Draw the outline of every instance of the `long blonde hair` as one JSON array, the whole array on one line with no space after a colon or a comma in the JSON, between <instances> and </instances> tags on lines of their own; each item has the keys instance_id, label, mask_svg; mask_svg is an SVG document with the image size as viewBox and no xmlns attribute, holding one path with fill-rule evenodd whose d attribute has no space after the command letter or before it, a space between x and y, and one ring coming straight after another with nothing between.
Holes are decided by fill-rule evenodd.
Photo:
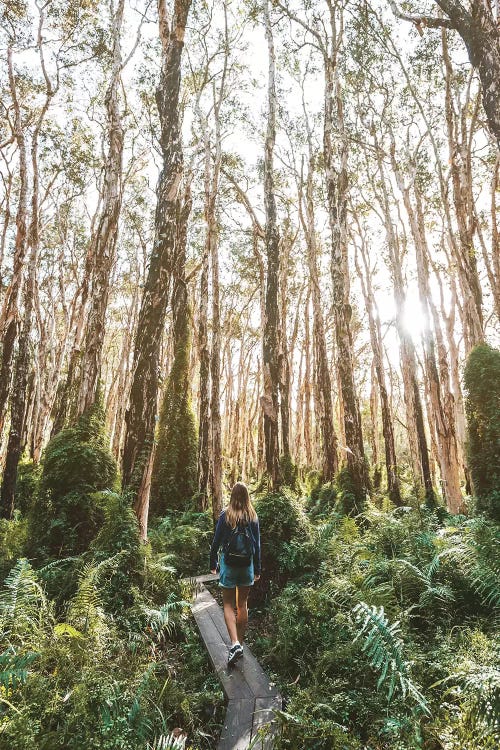
<instances>
[{"instance_id":1,"label":"long blonde hair","mask_svg":"<svg viewBox=\"0 0 500 750\"><path fill-rule=\"evenodd\" d=\"M231 493L230 502L226 509L226 522L230 527L234 529L238 523L242 522L245 524L257 520L257 514L250 500L248 490L245 484L241 482L237 482L233 487Z\"/></svg>"}]
</instances>

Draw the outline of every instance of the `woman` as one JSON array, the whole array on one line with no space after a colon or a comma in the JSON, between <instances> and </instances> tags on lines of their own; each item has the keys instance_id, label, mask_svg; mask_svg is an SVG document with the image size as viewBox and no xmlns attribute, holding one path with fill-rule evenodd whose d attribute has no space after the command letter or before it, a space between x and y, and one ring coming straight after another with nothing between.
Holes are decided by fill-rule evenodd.
<instances>
[{"instance_id":1,"label":"woman","mask_svg":"<svg viewBox=\"0 0 500 750\"><path fill-rule=\"evenodd\" d=\"M232 665L238 659L244 655L242 646L248 621L248 612L247 601L251 585L260 578L261 566L260 533L258 517L250 500L248 490L245 484L238 482L233 487L228 507L220 513L210 552L210 566L212 574L216 574L218 553L222 547L222 553L219 557L219 565L220 573L219 584L222 588L225 621L231 641L228 657L228 665ZM240 556L240 565L233 564ZM237 616L234 614L237 607Z\"/></svg>"}]
</instances>

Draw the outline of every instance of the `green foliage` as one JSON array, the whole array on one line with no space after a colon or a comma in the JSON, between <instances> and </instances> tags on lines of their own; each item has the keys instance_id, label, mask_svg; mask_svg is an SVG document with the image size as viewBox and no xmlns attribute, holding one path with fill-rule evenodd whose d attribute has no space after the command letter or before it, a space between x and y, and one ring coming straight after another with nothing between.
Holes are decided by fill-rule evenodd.
<instances>
[{"instance_id":1,"label":"green foliage","mask_svg":"<svg viewBox=\"0 0 500 750\"><path fill-rule=\"evenodd\" d=\"M346 515L358 514L363 504L357 496L357 492L355 483L347 466L343 466L338 472L335 480L338 493L338 498L337 509Z\"/></svg>"},{"instance_id":2,"label":"green foliage","mask_svg":"<svg viewBox=\"0 0 500 750\"><path fill-rule=\"evenodd\" d=\"M280 567L280 559L286 544L299 539L306 529L306 521L298 500L292 492L284 488L279 492L272 492L257 498L255 505L262 531L262 565L268 576L272 577L273 573L277 573Z\"/></svg>"},{"instance_id":3,"label":"green foliage","mask_svg":"<svg viewBox=\"0 0 500 750\"><path fill-rule=\"evenodd\" d=\"M35 642L37 635L43 627L51 618L51 611L43 589L34 570L26 558L20 558L5 580L4 587L0 592L0 630L11 644L22 641L27 642Z\"/></svg>"},{"instance_id":4,"label":"green foliage","mask_svg":"<svg viewBox=\"0 0 500 750\"><path fill-rule=\"evenodd\" d=\"M175 561L176 568L180 576L196 575L207 567L207 557L213 534L213 523L210 513L180 512L171 512L150 528L149 538L154 551L161 551Z\"/></svg>"},{"instance_id":5,"label":"green foliage","mask_svg":"<svg viewBox=\"0 0 500 750\"><path fill-rule=\"evenodd\" d=\"M280 458L280 471L283 484L292 490L296 490L298 479L298 468L294 463L289 453L287 454L283 454Z\"/></svg>"},{"instance_id":6,"label":"green foliage","mask_svg":"<svg viewBox=\"0 0 500 750\"><path fill-rule=\"evenodd\" d=\"M17 513L13 520L4 519L0 519L0 576L2 580L13 565L23 554L26 543L27 533L27 520L18 518Z\"/></svg>"},{"instance_id":7,"label":"green foliage","mask_svg":"<svg viewBox=\"0 0 500 750\"><path fill-rule=\"evenodd\" d=\"M51 439L45 451L43 462L43 470L39 490L29 512L29 532L30 552L40 560L79 554L87 549L90 542L95 536L103 521L103 509L96 491L112 488L116 478L116 464L107 447L107 439L104 428L104 415L102 406L99 401L88 412L82 415L75 426L63 430Z\"/></svg>"},{"instance_id":8,"label":"green foliage","mask_svg":"<svg viewBox=\"0 0 500 750\"><path fill-rule=\"evenodd\" d=\"M6 651L0 654L0 686L7 690L22 685L26 682L29 668L38 657L38 654L29 652L18 655L13 647L9 646Z\"/></svg>"},{"instance_id":9,"label":"green foliage","mask_svg":"<svg viewBox=\"0 0 500 750\"><path fill-rule=\"evenodd\" d=\"M464 379L466 394L465 406L468 425L468 459L478 511L485 513L494 520L500 521L500 351L483 343L478 345L471 351L465 368Z\"/></svg>"},{"instance_id":10,"label":"green foliage","mask_svg":"<svg viewBox=\"0 0 500 750\"><path fill-rule=\"evenodd\" d=\"M408 696L415 700L424 713L429 713L428 705L423 695L409 677L410 666L403 658L403 644L400 625L398 620L390 625L382 607L369 606L364 602L358 602L353 611L360 628L356 638L364 637L363 651L367 653L371 666L381 673L376 686L379 688L388 682L388 688L387 697L390 702L397 687L401 690L403 697Z\"/></svg>"},{"instance_id":11,"label":"green foliage","mask_svg":"<svg viewBox=\"0 0 500 750\"><path fill-rule=\"evenodd\" d=\"M134 598L133 592L135 587L139 586L143 556L142 557L137 519L125 496L109 492L100 494L101 502L104 512L104 522L96 538L91 544L89 549L95 562L100 563L107 560L113 560L113 565L108 567L106 579L101 582L100 590L106 610L113 613L119 617L124 608L132 605Z\"/></svg>"},{"instance_id":12,"label":"green foliage","mask_svg":"<svg viewBox=\"0 0 500 750\"><path fill-rule=\"evenodd\" d=\"M330 515L336 506L338 493L337 488L334 482L330 482L324 483L318 482L311 492L307 500L307 509L311 518L315 519L324 518Z\"/></svg>"},{"instance_id":13,"label":"green foliage","mask_svg":"<svg viewBox=\"0 0 500 750\"><path fill-rule=\"evenodd\" d=\"M329 521L305 527L281 548L280 564L294 577L271 601L265 627L256 644L268 666L277 672L287 698L286 710L279 715L280 734L276 747L343 747L342 741L358 743L360 747L388 747L400 750L416 750L434 743L470 750L491 750L497 743L498 728L495 722L498 655L494 629L498 621L498 527L484 519L445 518L440 521L435 512L426 511L423 506L394 508L384 500L382 508L369 504L360 518L330 514ZM311 552L305 553L310 543L316 554L316 574L304 575ZM472 622L476 624L473 638L467 635Z\"/></svg>"},{"instance_id":14,"label":"green foliage","mask_svg":"<svg viewBox=\"0 0 500 750\"><path fill-rule=\"evenodd\" d=\"M50 750L59 746L71 750L142 750L147 747L174 747L172 729L182 725L196 748L207 750L214 745L223 711L223 695L198 639L191 630L185 615L188 604L177 596L179 588L171 576L162 579L171 583L170 591L163 589L161 606L156 607L150 594L156 594L157 571L149 553L144 558L143 571L130 608L124 601L120 619L108 609L106 589L125 553L129 554L131 545L123 529L125 513L115 527L117 537L116 544L111 527L105 524L92 552L101 561L92 560L81 567L77 591L67 605L66 620L54 621L52 604L45 596L38 576L26 560L20 560L11 572L0 595L0 748L12 750ZM121 510L122 502L115 496L108 510ZM115 551L121 543L126 549Z\"/></svg>"},{"instance_id":15,"label":"green foliage","mask_svg":"<svg viewBox=\"0 0 500 750\"><path fill-rule=\"evenodd\" d=\"M198 445L196 425L190 397L189 368L190 337L187 319L183 333L174 353L174 360L167 384L160 414L158 430L158 440L152 476L150 504L150 513L152 517L165 515L168 510L185 509L187 503L197 491L197 463Z\"/></svg>"},{"instance_id":16,"label":"green foliage","mask_svg":"<svg viewBox=\"0 0 500 750\"><path fill-rule=\"evenodd\" d=\"M15 496L15 509L20 511L23 516L26 516L36 495L37 488L41 475L41 465L28 460L24 460L19 463L16 483Z\"/></svg>"}]
</instances>

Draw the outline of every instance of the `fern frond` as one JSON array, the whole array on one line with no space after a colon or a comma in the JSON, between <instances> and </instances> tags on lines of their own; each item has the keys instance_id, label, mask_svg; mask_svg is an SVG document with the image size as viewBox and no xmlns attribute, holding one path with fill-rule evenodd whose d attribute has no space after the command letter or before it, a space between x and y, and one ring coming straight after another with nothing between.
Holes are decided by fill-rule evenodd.
<instances>
[{"instance_id":1,"label":"fern frond","mask_svg":"<svg viewBox=\"0 0 500 750\"><path fill-rule=\"evenodd\" d=\"M0 654L0 685L6 689L13 688L25 683L27 678L30 665L38 658L39 654L32 652L17 654L13 647L9 647L7 650Z\"/></svg>"},{"instance_id":2,"label":"fern frond","mask_svg":"<svg viewBox=\"0 0 500 750\"><path fill-rule=\"evenodd\" d=\"M411 680L409 676L409 666L403 656L403 643L399 621L390 624L385 614L383 606L378 607L370 606L364 602L360 602L353 610L354 617L360 626L355 641L364 636L364 643L362 650L367 653L370 660L370 665L379 672L378 689L388 682L388 700L391 701L398 685L404 698L409 695L419 706L424 713L429 714L429 710L427 702L418 688Z\"/></svg>"},{"instance_id":3,"label":"fern frond","mask_svg":"<svg viewBox=\"0 0 500 750\"><path fill-rule=\"evenodd\" d=\"M176 622L172 620L172 614L178 611L182 611L189 606L189 602L182 600L176 600L165 603L158 609L143 607L143 610L148 619L148 626L156 635L165 634L170 637L176 626Z\"/></svg>"},{"instance_id":4,"label":"fern frond","mask_svg":"<svg viewBox=\"0 0 500 750\"><path fill-rule=\"evenodd\" d=\"M185 750L187 738L186 736L176 736L172 733L167 736L162 735L155 739L152 745L148 744L148 750Z\"/></svg>"},{"instance_id":5,"label":"fern frond","mask_svg":"<svg viewBox=\"0 0 500 750\"><path fill-rule=\"evenodd\" d=\"M460 687L461 691L470 695L472 700L470 711L470 716L474 723L484 723L487 727L495 732L500 731L500 668L488 665L480 665L471 670L456 672L433 684L431 688L447 683L452 686Z\"/></svg>"},{"instance_id":6,"label":"fern frond","mask_svg":"<svg viewBox=\"0 0 500 750\"><path fill-rule=\"evenodd\" d=\"M12 634L16 633L33 632L41 627L48 618L49 610L48 601L33 569L27 559L20 558L4 582L4 590L0 592L0 621L4 629Z\"/></svg>"}]
</instances>

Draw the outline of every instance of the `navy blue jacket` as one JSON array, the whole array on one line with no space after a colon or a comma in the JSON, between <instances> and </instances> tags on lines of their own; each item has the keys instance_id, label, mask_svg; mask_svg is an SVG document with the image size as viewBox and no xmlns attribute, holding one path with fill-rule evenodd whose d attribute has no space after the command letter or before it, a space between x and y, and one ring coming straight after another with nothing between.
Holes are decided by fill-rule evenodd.
<instances>
[{"instance_id":1,"label":"navy blue jacket","mask_svg":"<svg viewBox=\"0 0 500 750\"><path fill-rule=\"evenodd\" d=\"M226 544L233 530L226 522L225 509L220 514L217 524L214 537L210 551L210 570L216 569L217 561L217 556L220 548ZM258 520L250 522L249 526L254 542L254 575L260 575L261 571L261 557L260 534L259 521Z\"/></svg>"}]
</instances>

